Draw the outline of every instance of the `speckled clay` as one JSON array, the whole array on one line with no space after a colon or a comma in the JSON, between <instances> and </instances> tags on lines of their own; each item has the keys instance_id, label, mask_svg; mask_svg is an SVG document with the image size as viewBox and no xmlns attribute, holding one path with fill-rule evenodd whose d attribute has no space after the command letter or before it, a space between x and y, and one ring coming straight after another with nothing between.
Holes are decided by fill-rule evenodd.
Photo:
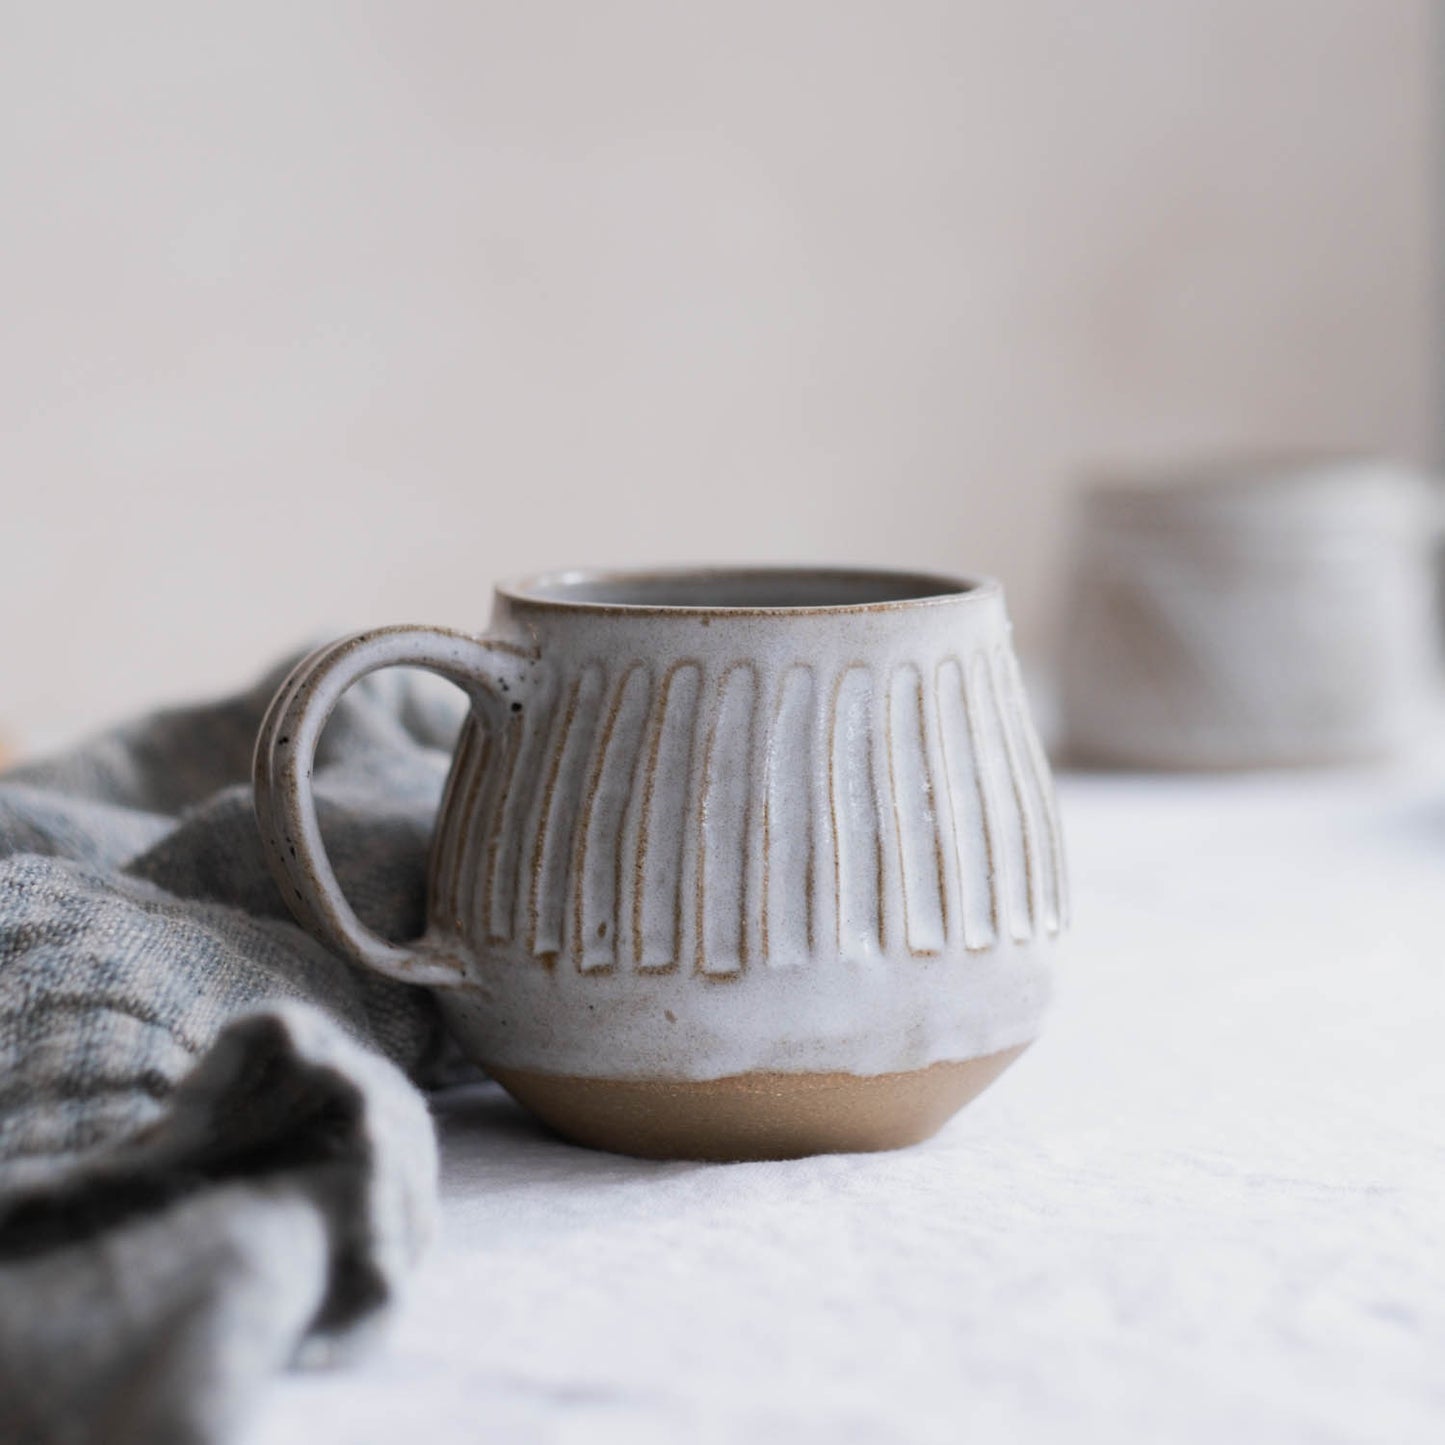
<instances>
[{"instance_id":1,"label":"speckled clay","mask_svg":"<svg viewBox=\"0 0 1445 1445\"><path fill-rule=\"evenodd\" d=\"M263 726L256 757L256 805L268 857L299 919L333 948L388 975L436 988L454 1032L475 1059L557 1131L598 1147L665 1157L780 1157L824 1150L890 1148L928 1136L1036 1036L1067 903L1051 783L1018 679L1001 592L995 583L877 572L762 571L552 575L500 588L486 639L421 627L366 632L314 653L284 683ZM368 933L340 894L322 848L307 778L318 734L341 692L370 670L398 664L426 667L454 680L475 702L455 757L433 842L428 933L402 946Z\"/></svg>"}]
</instances>

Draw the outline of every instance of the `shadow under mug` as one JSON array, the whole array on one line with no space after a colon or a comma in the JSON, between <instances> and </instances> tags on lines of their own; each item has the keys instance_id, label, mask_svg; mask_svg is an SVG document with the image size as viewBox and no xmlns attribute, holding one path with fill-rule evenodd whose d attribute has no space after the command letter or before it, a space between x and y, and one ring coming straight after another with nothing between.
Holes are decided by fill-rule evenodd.
<instances>
[{"instance_id":1,"label":"shadow under mug","mask_svg":"<svg viewBox=\"0 0 1445 1445\"><path fill-rule=\"evenodd\" d=\"M390 977L435 989L451 1029L470 1055L540 1119L579 1143L656 1157L757 1158L900 1146L928 1136L1034 1039L1047 1001L1053 955L1068 907L1052 784L1019 681L1000 587L989 581L879 571L759 569L555 574L500 586L485 637L417 626L366 631L314 652L283 683L261 728L255 759L255 804L267 858L297 919L336 952ZM342 692L366 673L396 665L425 668L453 681L472 699L434 829L425 936L399 945L369 932L342 895L324 850L309 779L318 737Z\"/></svg>"}]
</instances>

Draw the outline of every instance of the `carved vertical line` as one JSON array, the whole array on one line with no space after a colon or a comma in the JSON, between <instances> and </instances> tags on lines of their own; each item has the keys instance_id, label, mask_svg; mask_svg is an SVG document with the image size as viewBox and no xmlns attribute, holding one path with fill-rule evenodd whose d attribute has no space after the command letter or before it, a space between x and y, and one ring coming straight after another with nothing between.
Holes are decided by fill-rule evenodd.
<instances>
[{"instance_id":1,"label":"carved vertical line","mask_svg":"<svg viewBox=\"0 0 1445 1445\"><path fill-rule=\"evenodd\" d=\"M879 783L879 754L881 744L876 688L872 674L862 663L845 666L835 688L831 710L830 769L830 808L834 830L834 854L837 901L839 954L846 959L865 957L886 947L888 914L884 894L886 885L882 806ZM856 704L856 716L843 718L843 693L854 676L863 691ZM866 917L868 901L872 901L872 920ZM848 753L840 768L839 753Z\"/></svg>"},{"instance_id":2,"label":"carved vertical line","mask_svg":"<svg viewBox=\"0 0 1445 1445\"><path fill-rule=\"evenodd\" d=\"M895 841L899 865L900 891L902 901L904 945L911 950L912 914L913 900L910 895L908 862L905 856L905 848L898 796L898 763L894 730L892 683L890 678L883 709L885 738L885 749L894 821ZM879 884L881 893L882 879L880 866Z\"/></svg>"},{"instance_id":3,"label":"carved vertical line","mask_svg":"<svg viewBox=\"0 0 1445 1445\"><path fill-rule=\"evenodd\" d=\"M451 925L455 912L451 874L452 860L451 840L456 828L454 802L458 787L458 780L466 765L473 719L469 716L463 725L438 809L437 820L428 863L428 916Z\"/></svg>"},{"instance_id":4,"label":"carved vertical line","mask_svg":"<svg viewBox=\"0 0 1445 1445\"><path fill-rule=\"evenodd\" d=\"M659 757L667 711L676 675L681 664L676 662L665 673L659 685L658 697L646 742L635 860L633 870L632 910L633 962L635 967L640 967L643 961L644 931L645 874L650 842L650 817L653 806Z\"/></svg>"},{"instance_id":5,"label":"carved vertical line","mask_svg":"<svg viewBox=\"0 0 1445 1445\"><path fill-rule=\"evenodd\" d=\"M575 855L575 831L585 787L589 760L593 755L606 683L605 669L599 661L589 661L578 671L575 712L561 752L561 764L548 795L543 834L545 842L541 869L533 883L538 890L538 953L559 955L566 949L569 924L570 871Z\"/></svg>"},{"instance_id":6,"label":"carved vertical line","mask_svg":"<svg viewBox=\"0 0 1445 1445\"><path fill-rule=\"evenodd\" d=\"M495 794L483 842L483 859L478 912L482 920L481 936L490 941L503 942L510 939L512 932L510 917L502 917L497 898L498 866L501 850L501 837L513 789L514 779L525 743L525 724L520 717L512 717L504 726L503 750Z\"/></svg>"},{"instance_id":7,"label":"carved vertical line","mask_svg":"<svg viewBox=\"0 0 1445 1445\"><path fill-rule=\"evenodd\" d=\"M958 789L950 763L947 739L948 731L944 716L944 670L957 663L946 657L936 664L933 671L931 704L922 713L926 749L933 758L930 775L934 778L937 813L937 833L945 914L946 941L969 946L963 870L965 866L959 840Z\"/></svg>"},{"instance_id":8,"label":"carved vertical line","mask_svg":"<svg viewBox=\"0 0 1445 1445\"><path fill-rule=\"evenodd\" d=\"M1015 805L1018 813L1028 911L1031 935L1039 929L1042 918L1042 874L1039 864L1035 812L1024 780L1019 741L1010 720L1009 681L1002 666L1001 652L996 648L988 657L991 690Z\"/></svg>"},{"instance_id":9,"label":"carved vertical line","mask_svg":"<svg viewBox=\"0 0 1445 1445\"><path fill-rule=\"evenodd\" d=\"M902 900L904 885L900 868L898 917L895 921L888 885L888 874L891 860L900 856L898 804L893 794L891 759L889 755L889 722L890 702L887 675L882 673L875 683L870 671L870 694L867 711L867 732L870 793L873 800L874 828L874 887L876 895L877 929L880 952L887 953L890 947L890 931L900 930L904 924ZM903 946L907 949L905 929Z\"/></svg>"},{"instance_id":10,"label":"carved vertical line","mask_svg":"<svg viewBox=\"0 0 1445 1445\"><path fill-rule=\"evenodd\" d=\"M474 731L468 774L464 789L459 795L457 813L457 826L452 845L453 865L451 875L451 885L453 917L460 915L463 895L467 885L468 875L466 868L467 849L472 833L472 824L476 814L476 800L494 747L493 740L479 725Z\"/></svg>"},{"instance_id":11,"label":"carved vertical line","mask_svg":"<svg viewBox=\"0 0 1445 1445\"><path fill-rule=\"evenodd\" d=\"M779 683L778 696L764 745L765 760L761 828L761 842L763 861L760 889L760 954L762 963L771 962L770 918L772 857L771 820L772 811L771 800L772 767L779 717L782 709L786 678Z\"/></svg>"},{"instance_id":12,"label":"carved vertical line","mask_svg":"<svg viewBox=\"0 0 1445 1445\"><path fill-rule=\"evenodd\" d=\"M712 684L707 667L700 662L693 708L688 719L686 768L683 804L678 813L676 823L678 837L675 936L676 967L681 968L687 959L695 962L702 919L697 907L697 893L700 871L694 820L701 805L705 782L703 761L706 705Z\"/></svg>"},{"instance_id":13,"label":"carved vertical line","mask_svg":"<svg viewBox=\"0 0 1445 1445\"><path fill-rule=\"evenodd\" d=\"M763 817L767 804L767 769L766 738L769 710L766 673L750 665L751 682L749 702L749 743L746 782L748 803L746 823L742 836L744 897L740 920L740 933L748 961L765 961L762 912L760 902L765 884L768 859L763 839Z\"/></svg>"},{"instance_id":14,"label":"carved vertical line","mask_svg":"<svg viewBox=\"0 0 1445 1445\"><path fill-rule=\"evenodd\" d=\"M996 702L989 656L982 652L974 654L968 663L968 714L976 775L981 784L994 868L997 929L1021 942L1029 937L1029 910L1022 831L1019 814L1007 808L998 773L1010 771L1002 735L1002 718Z\"/></svg>"},{"instance_id":15,"label":"carved vertical line","mask_svg":"<svg viewBox=\"0 0 1445 1445\"><path fill-rule=\"evenodd\" d=\"M839 825L837 775L837 728L841 690L849 669L843 668L835 677L828 709L827 738L828 806L833 846L835 945L841 957L843 950L844 921L842 876L843 858L843 845Z\"/></svg>"},{"instance_id":16,"label":"carved vertical line","mask_svg":"<svg viewBox=\"0 0 1445 1445\"><path fill-rule=\"evenodd\" d=\"M479 724L476 730L476 742L466 784L458 799L458 826L454 841L455 914L460 917L463 908L462 899L464 893L469 893L469 916L461 922L475 936L481 900L474 882L477 876L475 849L481 830L479 798L487 778L491 759L501 746L488 725Z\"/></svg>"},{"instance_id":17,"label":"carved vertical line","mask_svg":"<svg viewBox=\"0 0 1445 1445\"><path fill-rule=\"evenodd\" d=\"M633 879L632 920L634 965L639 971L670 972L678 967L682 948L685 857L687 829L684 825L690 808L697 722L702 694L702 671L699 663L687 658L672 664L659 686L652 730L646 749ZM654 814L659 805L657 782L665 751L675 742L668 735L686 730L686 751L678 761L681 781L674 863L671 954L667 959L647 961L647 907L651 861L655 853ZM684 700L684 690L690 681L692 689L691 701Z\"/></svg>"},{"instance_id":18,"label":"carved vertical line","mask_svg":"<svg viewBox=\"0 0 1445 1445\"><path fill-rule=\"evenodd\" d=\"M802 954L811 955L815 945L815 855L817 840L816 711L813 705L815 686L812 666L800 663L787 667L780 680L763 753L760 906L760 952L767 963L791 964ZM775 830L775 814L784 814L783 825Z\"/></svg>"},{"instance_id":19,"label":"carved vertical line","mask_svg":"<svg viewBox=\"0 0 1445 1445\"><path fill-rule=\"evenodd\" d=\"M540 923L543 866L549 829L551 807L566 745L575 718L581 683L580 674L572 680L566 699L549 741L550 749L545 765L543 783L539 798L538 820L530 859L530 878L528 890L527 946L530 952L536 954Z\"/></svg>"},{"instance_id":20,"label":"carved vertical line","mask_svg":"<svg viewBox=\"0 0 1445 1445\"><path fill-rule=\"evenodd\" d=\"M989 791L985 783L979 736L964 662L954 655L939 663L939 714L946 769L949 775L962 914L962 929L966 949L977 952L989 949L1000 935L1004 904L1000 870L1003 864L999 851ZM946 668L956 673L956 686L947 689L941 679ZM956 700L958 718L949 719L950 697ZM970 823L977 822L976 832L970 833ZM980 920L977 904L981 904L983 916ZM983 896L970 898L970 892Z\"/></svg>"},{"instance_id":21,"label":"carved vertical line","mask_svg":"<svg viewBox=\"0 0 1445 1445\"><path fill-rule=\"evenodd\" d=\"M498 809L485 807L479 802L484 788L490 786L489 798L494 803L500 801L502 783L492 775L491 766L494 758L499 759L497 772L504 771L515 748L515 730L503 722L494 728L489 717L479 729L482 744L459 807L461 817L457 843L457 872L468 895L465 924L472 938L488 937L489 895L485 879L485 840L489 825L488 820Z\"/></svg>"},{"instance_id":22,"label":"carved vertical line","mask_svg":"<svg viewBox=\"0 0 1445 1445\"><path fill-rule=\"evenodd\" d=\"M836 682L832 693L834 706L830 708L823 696L823 678L815 677L810 695L808 728L811 751L809 816L812 821L813 846L807 853L806 886L809 903L807 943L810 957L815 955L831 907L836 923L837 907L836 880L836 860L837 840L833 817L833 792L832 723L836 705ZM827 866L830 852L834 855L834 867Z\"/></svg>"},{"instance_id":23,"label":"carved vertical line","mask_svg":"<svg viewBox=\"0 0 1445 1445\"><path fill-rule=\"evenodd\" d=\"M636 920L642 896L639 881L639 843L644 825L644 792L649 760L653 755L656 731L659 724L665 681L655 689L649 668L647 697L639 727L628 795L620 818L615 845L615 870L614 887L616 926L616 963L636 962L642 941Z\"/></svg>"},{"instance_id":24,"label":"carved vertical line","mask_svg":"<svg viewBox=\"0 0 1445 1445\"><path fill-rule=\"evenodd\" d=\"M498 903L511 917L509 938L524 938L529 931L530 888L527 869L533 854L535 840L542 827L542 785L553 748L557 745L565 711L557 705L561 679L550 671L544 679L543 692L528 708L529 724L524 737L522 754L514 774L512 795L505 801L505 818L499 852L506 865L499 863L499 888L506 888L506 897Z\"/></svg>"},{"instance_id":25,"label":"carved vertical line","mask_svg":"<svg viewBox=\"0 0 1445 1445\"><path fill-rule=\"evenodd\" d=\"M603 771L628 684L634 671L635 666L620 677L594 749L575 831L570 883L572 891L571 909L572 929L571 949L574 960L580 969L584 955L584 892L587 842ZM615 948L615 932L612 942Z\"/></svg>"},{"instance_id":26,"label":"carved vertical line","mask_svg":"<svg viewBox=\"0 0 1445 1445\"><path fill-rule=\"evenodd\" d=\"M644 680L645 691L641 723L631 767L626 799L619 815L617 829L613 844L613 958L619 964L623 957L623 931L625 912L624 891L627 883L628 871L625 865L627 854L625 841L629 826L629 817L637 792L637 776L642 763L648 709L651 703L651 671L646 665L638 665Z\"/></svg>"},{"instance_id":27,"label":"carved vertical line","mask_svg":"<svg viewBox=\"0 0 1445 1445\"><path fill-rule=\"evenodd\" d=\"M619 720L629 695L636 696L635 683L640 679L646 688L647 668L643 663L634 663L621 674L595 745L575 829L570 883L572 933L570 951L579 969L599 973L607 971L616 964L621 872L620 834L622 822L620 811L616 833L611 839L610 862L606 864L612 887L612 899L602 910L601 925L607 935L599 941L593 938L587 905L587 862L593 845L592 834L605 774L613 760ZM634 752L625 770L629 782L635 772L637 756Z\"/></svg>"},{"instance_id":28,"label":"carved vertical line","mask_svg":"<svg viewBox=\"0 0 1445 1445\"><path fill-rule=\"evenodd\" d=\"M946 868L938 812L939 807L937 782L930 754L926 704L922 674L915 668L915 690L919 749L933 850L935 881L938 892L942 937L945 945L949 934L950 916Z\"/></svg>"},{"instance_id":29,"label":"carved vertical line","mask_svg":"<svg viewBox=\"0 0 1445 1445\"><path fill-rule=\"evenodd\" d=\"M697 817L697 837L694 885L695 943L694 971L698 973L706 973L705 885L706 841L706 829L714 747L723 699L723 688L728 674L724 674L723 683L719 685L717 702L714 707L712 722L707 730L702 759L701 784Z\"/></svg>"},{"instance_id":30,"label":"carved vertical line","mask_svg":"<svg viewBox=\"0 0 1445 1445\"><path fill-rule=\"evenodd\" d=\"M990 921L996 936L1004 932L1003 917L1006 908L1005 879L1006 865L999 852L997 841L997 827L991 789L988 785L986 773L986 757L980 746L980 725L976 715L974 678L966 678L961 667L960 674L964 713L967 724L973 767L988 860L991 903Z\"/></svg>"},{"instance_id":31,"label":"carved vertical line","mask_svg":"<svg viewBox=\"0 0 1445 1445\"><path fill-rule=\"evenodd\" d=\"M559 819L556 812L563 799L559 785L577 727L582 691L600 678L601 668L589 662L572 681L562 712L561 726L556 731L551 758L546 769L536 835L532 842L532 885L527 892L527 948L539 957L548 959L561 949L562 939L559 935L554 949L542 945L542 910L548 903L548 866L555 838L562 838L560 846L565 859L571 854L565 830L571 819ZM558 921L558 936L565 922L565 891L566 879L556 880L563 916Z\"/></svg>"},{"instance_id":32,"label":"carved vertical line","mask_svg":"<svg viewBox=\"0 0 1445 1445\"><path fill-rule=\"evenodd\" d=\"M1006 652L1001 659L1010 679L1010 694L1016 734L1021 743L1028 782L1041 822L1048 855L1048 866L1045 872L1045 925L1050 933L1058 933L1067 921L1067 887L1062 833L1049 766L1029 710L1027 695L1017 660Z\"/></svg>"},{"instance_id":33,"label":"carved vertical line","mask_svg":"<svg viewBox=\"0 0 1445 1445\"><path fill-rule=\"evenodd\" d=\"M466 781L473 763L477 742L477 720L469 715L463 727L438 812L438 825L429 865L429 915L449 929L456 927L459 886L457 851L458 835L463 823L459 800L466 787Z\"/></svg>"},{"instance_id":34,"label":"carved vertical line","mask_svg":"<svg viewBox=\"0 0 1445 1445\"><path fill-rule=\"evenodd\" d=\"M695 903L696 917L695 970L712 977L740 974L749 965L748 884L757 683L756 667L750 662L730 663L720 678L704 748L696 826ZM735 922L722 895L727 892L735 894ZM723 805L718 817L719 794Z\"/></svg>"},{"instance_id":35,"label":"carved vertical line","mask_svg":"<svg viewBox=\"0 0 1445 1445\"><path fill-rule=\"evenodd\" d=\"M911 956L937 956L947 939L948 905L934 781L929 760L922 676L912 663L899 666L889 680L885 714L887 763L895 824L895 840L903 905L903 941ZM910 703L915 711L911 719L905 716Z\"/></svg>"}]
</instances>

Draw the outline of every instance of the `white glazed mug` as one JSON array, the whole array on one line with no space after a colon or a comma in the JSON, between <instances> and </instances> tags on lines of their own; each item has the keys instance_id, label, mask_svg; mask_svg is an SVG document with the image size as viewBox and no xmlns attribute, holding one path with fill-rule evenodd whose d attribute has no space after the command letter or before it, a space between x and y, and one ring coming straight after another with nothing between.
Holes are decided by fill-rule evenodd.
<instances>
[{"instance_id":1,"label":"white glazed mug","mask_svg":"<svg viewBox=\"0 0 1445 1445\"><path fill-rule=\"evenodd\" d=\"M1370 458L1324 458L1224 464L1167 477L1099 484L1082 497L1063 637L1060 698L1067 756L1076 763L1154 768L1239 768L1345 762L1386 756L1428 731L1441 686L1435 569L1442 510L1437 489L1417 472Z\"/></svg>"},{"instance_id":2,"label":"white glazed mug","mask_svg":"<svg viewBox=\"0 0 1445 1445\"><path fill-rule=\"evenodd\" d=\"M760 569L551 575L499 587L485 638L420 626L367 631L315 652L283 684L260 731L255 766L256 809L269 862L297 918L332 949L387 976L436 989L451 1029L470 1055L544 1121L581 1143L664 1157L781 1157L831 1149L895 1147L929 1135L1035 1038L1048 996L1052 957L1068 908L1052 785L1019 681L1001 589L994 582L872 571ZM393 664L426 668L456 682L472 699L435 827L425 936L401 945L369 933L341 894L323 849L309 779L317 739L338 697L362 675Z\"/></svg>"}]
</instances>

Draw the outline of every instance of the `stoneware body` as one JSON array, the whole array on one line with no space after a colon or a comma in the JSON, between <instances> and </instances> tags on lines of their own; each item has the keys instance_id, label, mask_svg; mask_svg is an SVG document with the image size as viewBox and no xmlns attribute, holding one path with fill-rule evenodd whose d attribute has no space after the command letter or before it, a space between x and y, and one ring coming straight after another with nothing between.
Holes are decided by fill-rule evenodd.
<instances>
[{"instance_id":1,"label":"stoneware body","mask_svg":"<svg viewBox=\"0 0 1445 1445\"><path fill-rule=\"evenodd\" d=\"M549 1124L581 1141L630 1152L690 1157L774 1157L830 1149L893 1147L929 1134L1036 1036L1068 904L1049 772L1026 709L997 584L884 573L762 571L619 575L561 574L501 588L486 640L413 627L363 634L315 654L283 685L257 745L257 808L272 863L302 921L359 962L438 988L453 1031L474 1058ZM368 936L339 894L323 854L303 773L322 723L342 690L363 673L394 662L433 667L474 697L440 810L431 866L428 935L408 948Z\"/></svg>"},{"instance_id":2,"label":"stoneware body","mask_svg":"<svg viewBox=\"0 0 1445 1445\"><path fill-rule=\"evenodd\" d=\"M1368 459L1245 464L1162 481L1097 487L1083 499L1060 671L1066 750L1072 762L1160 768L1231 768L1346 762L1383 756L1400 749L1428 728L1440 689L1434 557L1440 518L1438 494L1421 476Z\"/></svg>"}]
</instances>

